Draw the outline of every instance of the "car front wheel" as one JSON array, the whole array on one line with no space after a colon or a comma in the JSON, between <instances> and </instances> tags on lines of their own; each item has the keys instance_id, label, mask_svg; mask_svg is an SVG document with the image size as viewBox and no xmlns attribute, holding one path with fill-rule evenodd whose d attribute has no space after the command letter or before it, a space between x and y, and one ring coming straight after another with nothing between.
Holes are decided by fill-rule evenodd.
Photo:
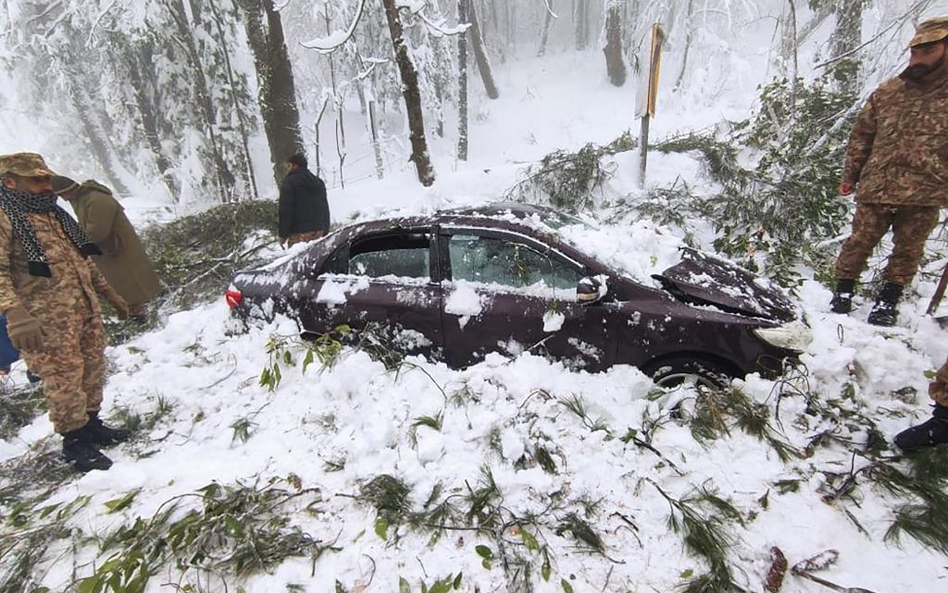
<instances>
[{"instance_id":1,"label":"car front wheel","mask_svg":"<svg viewBox=\"0 0 948 593\"><path fill-rule=\"evenodd\" d=\"M693 386L697 391L710 390L718 390L727 388L734 376L723 365L705 360L686 358L673 358L647 364L642 369L645 374L651 377L653 381L657 386L668 389L686 386Z\"/></svg>"}]
</instances>

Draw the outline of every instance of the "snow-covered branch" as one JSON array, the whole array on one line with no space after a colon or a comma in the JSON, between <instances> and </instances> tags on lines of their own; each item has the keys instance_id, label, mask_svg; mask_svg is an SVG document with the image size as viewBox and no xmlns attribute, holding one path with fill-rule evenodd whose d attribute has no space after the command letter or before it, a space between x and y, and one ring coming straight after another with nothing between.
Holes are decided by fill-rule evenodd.
<instances>
[{"instance_id":1,"label":"snow-covered branch","mask_svg":"<svg viewBox=\"0 0 948 593\"><path fill-rule=\"evenodd\" d=\"M356 12L346 31L336 31L326 37L318 38L308 42L300 42L300 45L308 49L314 49L322 53L330 53L351 39L354 34L356 28L362 17L365 8L366 0L359 0Z\"/></svg>"}]
</instances>

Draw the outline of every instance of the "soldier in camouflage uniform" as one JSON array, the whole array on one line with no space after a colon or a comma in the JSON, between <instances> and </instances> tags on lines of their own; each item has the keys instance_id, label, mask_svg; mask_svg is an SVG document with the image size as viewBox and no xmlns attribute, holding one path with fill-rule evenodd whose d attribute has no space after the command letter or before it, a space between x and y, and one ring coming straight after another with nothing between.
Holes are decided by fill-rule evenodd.
<instances>
[{"instance_id":1,"label":"soldier in camouflage uniform","mask_svg":"<svg viewBox=\"0 0 948 593\"><path fill-rule=\"evenodd\" d=\"M102 400L106 363L104 353L106 342L97 293L109 302L121 316L128 316L128 306L109 284L88 256L100 252L72 217L57 205L51 186L51 172L40 155L32 153L0 155L0 307L7 319L9 337L31 369L43 378L50 419L56 432L63 436L63 457L81 471L109 469L111 462L97 447L128 439L129 431L113 429L103 424L98 415Z\"/></svg>"},{"instance_id":2,"label":"soldier in camouflage uniform","mask_svg":"<svg viewBox=\"0 0 948 593\"><path fill-rule=\"evenodd\" d=\"M944 364L939 368L934 379L929 386L929 396L934 402L933 417L924 423L908 429L898 434L893 441L904 451L911 451L941 444L948 443L948 359Z\"/></svg>"},{"instance_id":3,"label":"soldier in camouflage uniform","mask_svg":"<svg viewBox=\"0 0 948 593\"><path fill-rule=\"evenodd\" d=\"M939 221L939 208L948 205L948 69L945 63L948 49L948 16L920 23L910 43L910 65L897 77L887 81L872 93L852 129L839 190L841 195L849 195L856 191L856 208L851 236L843 243L836 265L837 285L831 305L833 313L849 313L855 285L871 252L889 229L893 230L893 249L884 272L884 282L867 321L875 325L890 326L896 322L898 301L917 271L927 238Z\"/></svg>"}]
</instances>

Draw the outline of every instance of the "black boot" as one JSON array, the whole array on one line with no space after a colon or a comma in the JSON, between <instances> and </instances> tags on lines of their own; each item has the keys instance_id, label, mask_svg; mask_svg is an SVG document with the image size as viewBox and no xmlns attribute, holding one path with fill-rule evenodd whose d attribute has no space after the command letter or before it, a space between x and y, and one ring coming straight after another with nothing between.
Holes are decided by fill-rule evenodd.
<instances>
[{"instance_id":1,"label":"black boot","mask_svg":"<svg viewBox=\"0 0 948 593\"><path fill-rule=\"evenodd\" d=\"M63 458L79 471L84 473L93 470L107 470L112 466L112 461L98 450L89 439L84 427L63 434Z\"/></svg>"},{"instance_id":2,"label":"black boot","mask_svg":"<svg viewBox=\"0 0 948 593\"><path fill-rule=\"evenodd\" d=\"M868 317L868 323L873 325L889 327L895 324L898 315L897 306L903 291L903 286L887 281L879 292L875 304Z\"/></svg>"},{"instance_id":3,"label":"black boot","mask_svg":"<svg viewBox=\"0 0 948 593\"><path fill-rule=\"evenodd\" d=\"M125 429L118 429L110 427L104 424L98 416L98 412L89 412L89 421L83 428L91 442L97 445L108 446L114 445L126 441L132 436L132 431Z\"/></svg>"},{"instance_id":4,"label":"black boot","mask_svg":"<svg viewBox=\"0 0 948 593\"><path fill-rule=\"evenodd\" d=\"M927 447L948 443L948 408L936 404L932 418L920 425L912 427L898 434L894 440L895 444L905 452L913 451Z\"/></svg>"},{"instance_id":5,"label":"black boot","mask_svg":"<svg viewBox=\"0 0 948 593\"><path fill-rule=\"evenodd\" d=\"M852 302L856 281L853 279L838 279L836 287L830 304L832 313L845 314L850 312L852 308Z\"/></svg>"}]
</instances>

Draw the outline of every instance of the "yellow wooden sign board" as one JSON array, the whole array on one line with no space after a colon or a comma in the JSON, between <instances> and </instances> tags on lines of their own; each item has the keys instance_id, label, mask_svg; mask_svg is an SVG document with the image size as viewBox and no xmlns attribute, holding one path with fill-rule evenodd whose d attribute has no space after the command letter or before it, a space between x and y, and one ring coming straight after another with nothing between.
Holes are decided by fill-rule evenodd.
<instances>
[{"instance_id":1,"label":"yellow wooden sign board","mask_svg":"<svg viewBox=\"0 0 948 593\"><path fill-rule=\"evenodd\" d=\"M650 117L654 117L656 112L657 96L659 75L661 60L661 51L665 35L658 23L654 23L652 27L651 44L649 62L647 99L646 106L646 112Z\"/></svg>"}]
</instances>

